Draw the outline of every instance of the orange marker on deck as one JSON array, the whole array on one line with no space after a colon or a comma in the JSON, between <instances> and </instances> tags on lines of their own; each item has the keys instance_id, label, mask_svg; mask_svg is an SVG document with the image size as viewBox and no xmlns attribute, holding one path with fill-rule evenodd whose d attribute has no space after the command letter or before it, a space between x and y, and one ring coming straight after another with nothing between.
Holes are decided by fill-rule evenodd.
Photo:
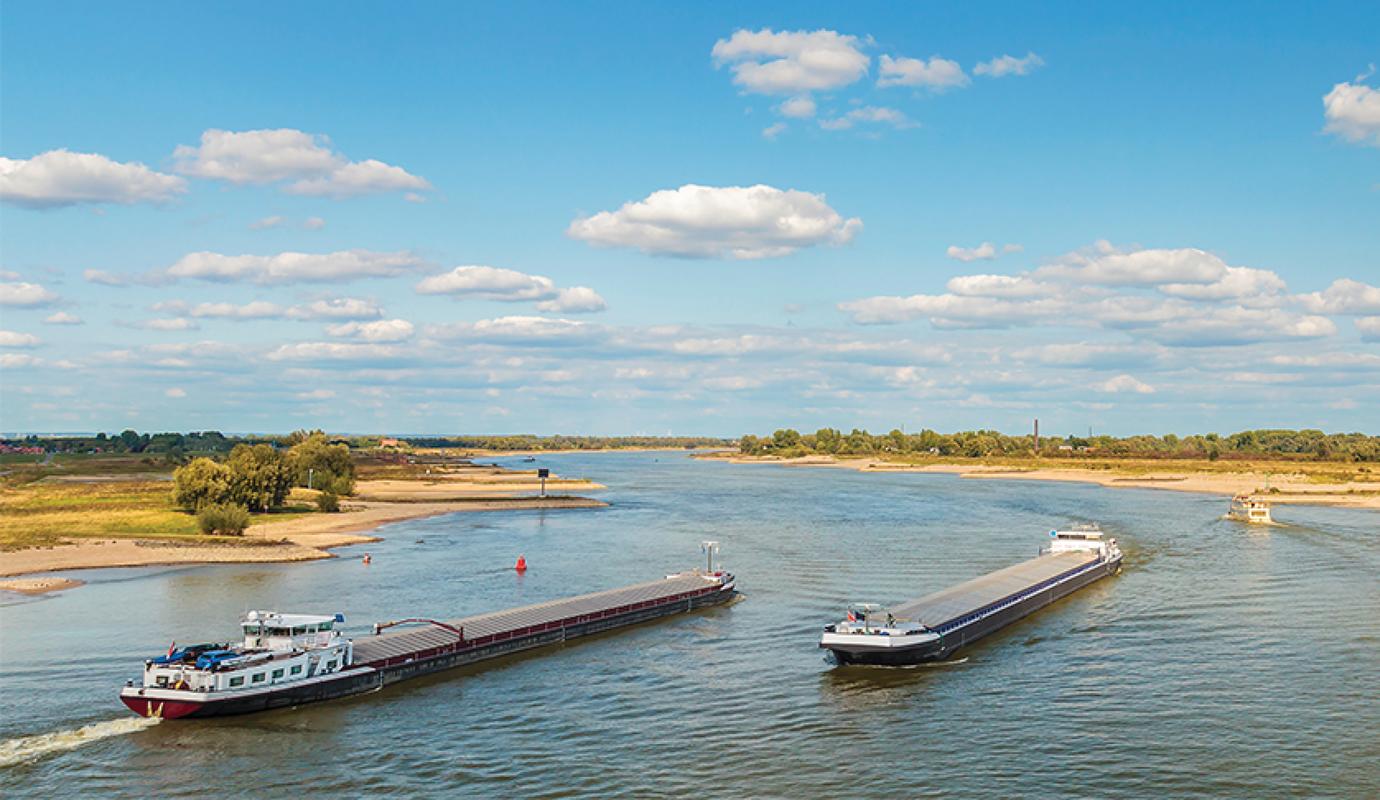
<instances>
[{"instance_id":1,"label":"orange marker on deck","mask_svg":"<svg viewBox=\"0 0 1380 800\"><path fill-rule=\"evenodd\" d=\"M527 563L523 555L519 555L514 568L518 572L525 572L527 569Z\"/></svg>"}]
</instances>

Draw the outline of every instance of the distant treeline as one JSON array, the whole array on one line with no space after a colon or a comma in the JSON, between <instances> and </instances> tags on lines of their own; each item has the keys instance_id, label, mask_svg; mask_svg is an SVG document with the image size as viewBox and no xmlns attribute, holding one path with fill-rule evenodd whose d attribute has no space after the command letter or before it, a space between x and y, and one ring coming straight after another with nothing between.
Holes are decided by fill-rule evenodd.
<instances>
[{"instance_id":1,"label":"distant treeline","mask_svg":"<svg viewBox=\"0 0 1380 800\"><path fill-rule=\"evenodd\" d=\"M400 440L414 447L480 449L501 451L524 450L594 450L632 448L677 448L724 447L733 445L732 440L708 437L695 437L619 436L613 437L552 435L554 436L520 435L476 435L440 437L408 437Z\"/></svg>"},{"instance_id":2,"label":"distant treeline","mask_svg":"<svg viewBox=\"0 0 1380 800\"><path fill-rule=\"evenodd\" d=\"M304 439L310 432L298 431L284 436L227 436L217 431L182 433L139 433L132 429L116 434L99 433L93 436L47 437L31 436L0 440L0 445L39 448L50 453L162 454L177 458L184 455L229 453L237 444L268 444L280 448L292 447ZM542 436L521 434L496 436L479 435L395 438L376 436L339 436L330 438L331 443L347 444L351 449L395 448L401 445L413 447L507 450L591 450L629 448L688 448L732 446L732 440L707 437L665 437L643 436L605 437L581 436Z\"/></svg>"},{"instance_id":3,"label":"distant treeline","mask_svg":"<svg viewBox=\"0 0 1380 800\"><path fill-rule=\"evenodd\" d=\"M1268 457L1302 460L1380 462L1380 437L1358 433L1330 434L1317 430L1278 430L1248 430L1224 436L1213 433L1180 437L1172 434L1119 437L1040 436L1039 456L1072 458L1094 457L1169 459L1173 458L1240 459ZM931 455L969 457L1028 456L1035 452L1034 435L1010 436L989 429L943 434L927 429L915 434L895 430L883 435L855 429L847 434L826 427L808 435L789 429L778 430L768 437L745 435L739 441L740 452L751 455L772 455L792 457L816 454L862 455Z\"/></svg>"}]
</instances>

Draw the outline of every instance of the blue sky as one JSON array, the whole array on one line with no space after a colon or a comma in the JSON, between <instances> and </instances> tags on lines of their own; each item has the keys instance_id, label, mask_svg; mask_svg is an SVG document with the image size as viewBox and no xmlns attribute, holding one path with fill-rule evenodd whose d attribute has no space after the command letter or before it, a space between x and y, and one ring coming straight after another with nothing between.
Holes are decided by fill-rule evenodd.
<instances>
[{"instance_id":1,"label":"blue sky","mask_svg":"<svg viewBox=\"0 0 1380 800\"><path fill-rule=\"evenodd\" d=\"M1304 426L1375 432L1380 418L1380 80L1380 10L1372 4L904 4L853 9L830 4L504 4L500 6L327 4L10 4L0 12L0 229L1 233L0 430L13 431L152 429L288 430L305 425L350 431L735 434L780 426L1024 430L1037 415L1046 430L1133 433Z\"/></svg>"}]
</instances>

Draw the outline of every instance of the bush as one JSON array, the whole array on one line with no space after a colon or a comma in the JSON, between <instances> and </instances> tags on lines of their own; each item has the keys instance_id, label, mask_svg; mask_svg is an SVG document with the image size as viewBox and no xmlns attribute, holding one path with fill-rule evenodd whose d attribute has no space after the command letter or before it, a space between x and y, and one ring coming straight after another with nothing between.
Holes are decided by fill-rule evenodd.
<instances>
[{"instance_id":1,"label":"bush","mask_svg":"<svg viewBox=\"0 0 1380 800\"><path fill-rule=\"evenodd\" d=\"M245 529L249 526L250 518L248 510L242 506L225 504L207 504L200 509L197 514L198 523L202 533L209 535L242 535Z\"/></svg>"},{"instance_id":2,"label":"bush","mask_svg":"<svg viewBox=\"0 0 1380 800\"><path fill-rule=\"evenodd\" d=\"M319 511L323 512L332 513L339 512L340 508L338 495L333 492L328 491L324 491L319 494L316 503Z\"/></svg>"}]
</instances>

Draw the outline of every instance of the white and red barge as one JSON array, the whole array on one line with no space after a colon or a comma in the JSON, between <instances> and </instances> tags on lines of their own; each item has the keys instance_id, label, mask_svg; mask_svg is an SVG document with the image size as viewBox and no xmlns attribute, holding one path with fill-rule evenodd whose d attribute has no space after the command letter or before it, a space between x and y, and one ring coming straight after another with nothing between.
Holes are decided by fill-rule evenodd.
<instances>
[{"instance_id":1,"label":"white and red barge","mask_svg":"<svg viewBox=\"0 0 1380 800\"><path fill-rule=\"evenodd\" d=\"M350 639L341 631L343 615L323 616L252 611L242 619L243 640L237 643L195 645L146 661L141 681L130 680L120 693L120 700L138 715L168 719L242 714L361 694L410 678L726 602L736 594L734 575L712 567L715 548L710 548L710 568L671 575L665 579L446 622L416 618L374 625L373 634ZM383 632L388 628L405 624L421 624L406 630Z\"/></svg>"}]
</instances>

